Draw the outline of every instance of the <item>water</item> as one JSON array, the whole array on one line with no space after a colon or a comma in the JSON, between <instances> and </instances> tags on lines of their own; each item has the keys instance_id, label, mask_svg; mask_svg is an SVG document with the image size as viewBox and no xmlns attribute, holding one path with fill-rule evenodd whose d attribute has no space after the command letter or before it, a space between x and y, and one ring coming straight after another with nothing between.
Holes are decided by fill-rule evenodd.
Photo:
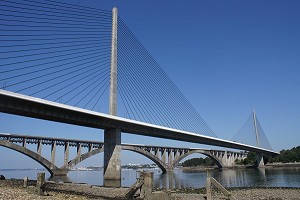
<instances>
[{"instance_id":1,"label":"water","mask_svg":"<svg viewBox=\"0 0 300 200\"><path fill-rule=\"evenodd\" d=\"M270 168L258 169L224 169L220 171L216 169L211 171L211 175L225 187L300 187L300 167L291 167L289 168L276 168L268 169ZM173 172L169 172L163 175L160 170L145 170L154 172L154 186L157 188L187 188L191 187L196 188L205 187L206 171L199 171L195 170L187 171L180 169L175 169ZM91 185L103 185L103 171L72 171L68 173L68 177L59 177L55 179L51 179L49 180L68 182L83 183L87 183ZM0 174L4 175L7 178L17 178L22 179L27 176L31 179L36 179L36 174L39 172L45 172L48 179L49 179L50 175L47 171L41 170L0 170ZM138 175L137 170L122 170L122 186L127 187L131 186L135 182Z\"/></svg>"}]
</instances>

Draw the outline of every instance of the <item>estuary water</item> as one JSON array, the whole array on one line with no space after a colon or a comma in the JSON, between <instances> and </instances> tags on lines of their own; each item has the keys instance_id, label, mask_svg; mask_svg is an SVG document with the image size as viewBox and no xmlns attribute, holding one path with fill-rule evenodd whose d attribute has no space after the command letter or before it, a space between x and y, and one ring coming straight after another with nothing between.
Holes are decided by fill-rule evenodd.
<instances>
[{"instance_id":1,"label":"estuary water","mask_svg":"<svg viewBox=\"0 0 300 200\"><path fill-rule=\"evenodd\" d=\"M300 167L291 167L287 168L273 168L251 169L235 169L211 170L211 175L225 187L296 187L300 188ZM154 186L157 188L170 188L174 189L189 188L198 188L205 187L206 171L200 170L191 170L189 171L181 169L176 169L163 175L159 169L145 169L145 171L153 171L154 175ZM45 170L0 170L0 174L4 175L7 179L12 178L22 179L27 176L31 179L36 179L37 173L45 171L47 179L59 182L63 182L86 183L92 185L103 185L103 171L71 171L68 173L68 177L62 177L50 178L50 174ZM122 170L122 178L121 182L122 186L127 187L131 186L136 180L139 174L137 170Z\"/></svg>"}]
</instances>

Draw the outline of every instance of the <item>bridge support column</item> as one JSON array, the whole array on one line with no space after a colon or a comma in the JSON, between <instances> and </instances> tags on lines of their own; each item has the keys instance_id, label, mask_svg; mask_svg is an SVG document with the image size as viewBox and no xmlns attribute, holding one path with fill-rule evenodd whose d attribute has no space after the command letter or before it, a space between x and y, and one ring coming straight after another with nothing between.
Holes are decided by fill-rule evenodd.
<instances>
[{"instance_id":1,"label":"bridge support column","mask_svg":"<svg viewBox=\"0 0 300 200\"><path fill-rule=\"evenodd\" d=\"M121 134L121 130L119 129L111 129L109 130L105 130L104 133L104 173L103 178L104 176L104 186L109 186L120 187L121 185Z\"/></svg>"},{"instance_id":2,"label":"bridge support column","mask_svg":"<svg viewBox=\"0 0 300 200\"><path fill-rule=\"evenodd\" d=\"M262 168L260 167L264 167L263 155L261 154L257 154L256 156L256 160L255 167Z\"/></svg>"},{"instance_id":3,"label":"bridge support column","mask_svg":"<svg viewBox=\"0 0 300 200\"><path fill-rule=\"evenodd\" d=\"M221 159L222 163L223 167L230 167L231 159L231 155L228 156L227 151L225 151L223 155L223 157L222 155L220 161Z\"/></svg>"},{"instance_id":4,"label":"bridge support column","mask_svg":"<svg viewBox=\"0 0 300 200\"><path fill-rule=\"evenodd\" d=\"M179 151L176 149L174 149L174 160L177 160L179 156Z\"/></svg>"},{"instance_id":5,"label":"bridge support column","mask_svg":"<svg viewBox=\"0 0 300 200\"><path fill-rule=\"evenodd\" d=\"M64 156L64 165L67 165L68 164L69 156L69 143L67 142L65 143Z\"/></svg>"},{"instance_id":6,"label":"bridge support column","mask_svg":"<svg viewBox=\"0 0 300 200\"><path fill-rule=\"evenodd\" d=\"M152 150L155 157L156 155L157 159L159 157L158 154L158 149L156 148L152 148Z\"/></svg>"},{"instance_id":7,"label":"bridge support column","mask_svg":"<svg viewBox=\"0 0 300 200\"><path fill-rule=\"evenodd\" d=\"M27 142L25 137L23 140L22 147L26 148L26 144Z\"/></svg>"},{"instance_id":8,"label":"bridge support column","mask_svg":"<svg viewBox=\"0 0 300 200\"><path fill-rule=\"evenodd\" d=\"M42 142L43 141L39 140L37 146L37 152L40 156L41 155L42 147Z\"/></svg>"},{"instance_id":9,"label":"bridge support column","mask_svg":"<svg viewBox=\"0 0 300 200\"><path fill-rule=\"evenodd\" d=\"M56 142L55 140L52 144L51 149L51 164L52 162L55 166L55 162L56 148Z\"/></svg>"},{"instance_id":10,"label":"bridge support column","mask_svg":"<svg viewBox=\"0 0 300 200\"><path fill-rule=\"evenodd\" d=\"M77 145L77 156L81 156L82 148L81 144L79 142Z\"/></svg>"},{"instance_id":11,"label":"bridge support column","mask_svg":"<svg viewBox=\"0 0 300 200\"><path fill-rule=\"evenodd\" d=\"M161 153L161 158L164 164L165 163L166 165L166 149L164 148L162 148L160 149Z\"/></svg>"},{"instance_id":12,"label":"bridge support column","mask_svg":"<svg viewBox=\"0 0 300 200\"><path fill-rule=\"evenodd\" d=\"M89 144L88 147L88 152L91 152L92 150L92 144Z\"/></svg>"},{"instance_id":13,"label":"bridge support column","mask_svg":"<svg viewBox=\"0 0 300 200\"><path fill-rule=\"evenodd\" d=\"M173 169L173 160L172 153L172 149L168 149L167 153L168 151L168 162L167 169L168 171L172 171Z\"/></svg>"}]
</instances>

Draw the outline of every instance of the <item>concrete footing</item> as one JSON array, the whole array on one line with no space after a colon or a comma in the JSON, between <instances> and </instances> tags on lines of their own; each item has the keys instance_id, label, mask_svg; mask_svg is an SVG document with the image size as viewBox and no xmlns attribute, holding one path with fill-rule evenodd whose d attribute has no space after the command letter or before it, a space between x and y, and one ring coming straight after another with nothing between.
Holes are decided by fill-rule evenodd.
<instances>
[{"instance_id":1,"label":"concrete footing","mask_svg":"<svg viewBox=\"0 0 300 200\"><path fill-rule=\"evenodd\" d=\"M121 185L121 158L120 160L121 152L121 130L119 129L112 129L108 130L105 130L104 133L104 177L103 175L104 181L103 179L104 186L113 187L120 187Z\"/></svg>"},{"instance_id":2,"label":"concrete footing","mask_svg":"<svg viewBox=\"0 0 300 200\"><path fill-rule=\"evenodd\" d=\"M55 170L57 169L51 171L52 173L51 172L51 177L53 177L60 176L58 177L63 176L67 176L67 173L70 171L66 169L61 169Z\"/></svg>"}]
</instances>

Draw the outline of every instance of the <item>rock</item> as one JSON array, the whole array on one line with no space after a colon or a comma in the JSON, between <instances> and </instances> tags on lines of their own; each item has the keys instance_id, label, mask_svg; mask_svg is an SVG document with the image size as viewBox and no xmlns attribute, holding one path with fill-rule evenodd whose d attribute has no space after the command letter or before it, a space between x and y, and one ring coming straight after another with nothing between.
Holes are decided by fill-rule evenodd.
<instances>
[{"instance_id":1,"label":"rock","mask_svg":"<svg viewBox=\"0 0 300 200\"><path fill-rule=\"evenodd\" d=\"M6 180L6 178L2 175L0 175L0 180Z\"/></svg>"}]
</instances>

